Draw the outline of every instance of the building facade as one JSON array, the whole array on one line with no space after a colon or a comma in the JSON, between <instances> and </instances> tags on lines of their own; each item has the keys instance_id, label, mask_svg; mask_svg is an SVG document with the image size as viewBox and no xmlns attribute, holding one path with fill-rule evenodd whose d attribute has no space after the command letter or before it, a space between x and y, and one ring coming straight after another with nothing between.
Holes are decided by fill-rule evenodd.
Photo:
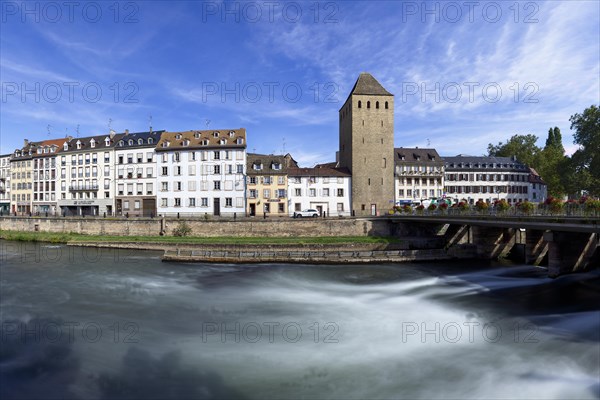
<instances>
[{"instance_id":1,"label":"building facade","mask_svg":"<svg viewBox=\"0 0 600 400\"><path fill-rule=\"evenodd\" d=\"M352 213L351 202L352 190L352 180L351 175L346 168L337 168L322 166L311 168L290 168L288 178L289 214L291 217L295 211L301 211L307 209L316 209L320 215L333 216L350 216Z\"/></svg>"},{"instance_id":2,"label":"building facade","mask_svg":"<svg viewBox=\"0 0 600 400\"><path fill-rule=\"evenodd\" d=\"M162 131L130 133L127 131L116 143L115 149L116 175L116 182L115 205L116 215L123 215L135 217L143 216L150 217L157 215L157 163L154 150L160 139ZM106 177L103 185L107 186Z\"/></svg>"},{"instance_id":3,"label":"building facade","mask_svg":"<svg viewBox=\"0 0 600 400\"><path fill-rule=\"evenodd\" d=\"M512 205L526 200L533 201L530 190L529 176L530 172L529 167L510 157L478 157L459 155L454 157L444 157L445 165L445 186L446 196L457 201L467 201L470 205L480 200L492 203L497 200L504 199Z\"/></svg>"},{"instance_id":4,"label":"building facade","mask_svg":"<svg viewBox=\"0 0 600 400\"><path fill-rule=\"evenodd\" d=\"M283 155L275 155L247 154L247 216L254 216L258 215L267 216L288 216L288 172L290 168L298 167L297 163L289 154Z\"/></svg>"},{"instance_id":5,"label":"building facade","mask_svg":"<svg viewBox=\"0 0 600 400\"><path fill-rule=\"evenodd\" d=\"M37 215L42 214L55 215L57 212L57 153L66 141L66 139L55 139L40 142L36 147L36 151L33 155L33 192L32 205L33 213Z\"/></svg>"},{"instance_id":6,"label":"building facade","mask_svg":"<svg viewBox=\"0 0 600 400\"><path fill-rule=\"evenodd\" d=\"M398 205L402 204L421 203L423 200L443 197L444 191L444 173L445 169L444 162L435 149L401 148L394 149L395 155L395 192L396 196L395 203Z\"/></svg>"},{"instance_id":7,"label":"building facade","mask_svg":"<svg viewBox=\"0 0 600 400\"><path fill-rule=\"evenodd\" d=\"M530 171L528 179L529 185L529 192L531 201L538 202L543 202L548 198L547 189L547 185L542 178L535 169L531 168L528 170Z\"/></svg>"},{"instance_id":8,"label":"building facade","mask_svg":"<svg viewBox=\"0 0 600 400\"><path fill-rule=\"evenodd\" d=\"M346 101L339 111L339 149L338 156L339 166L348 170L352 174L351 207L357 215L377 215L385 213L394 203L394 96L390 93L371 75L367 73L361 73Z\"/></svg>"},{"instance_id":9,"label":"building facade","mask_svg":"<svg viewBox=\"0 0 600 400\"><path fill-rule=\"evenodd\" d=\"M57 202L61 214L67 216L96 216L105 214L110 215L114 214L115 158L114 144L125 134L117 135L113 130L109 134L79 138L69 138L64 144L57 157L60 161L60 185L58 189L59 196Z\"/></svg>"},{"instance_id":10,"label":"building facade","mask_svg":"<svg viewBox=\"0 0 600 400\"><path fill-rule=\"evenodd\" d=\"M158 199L157 210L159 215L195 215L202 214L216 216L244 216L246 209L246 185L245 181L246 157L246 132L244 128L233 130L225 130L170 132L163 132L156 148L158 175Z\"/></svg>"},{"instance_id":11,"label":"building facade","mask_svg":"<svg viewBox=\"0 0 600 400\"><path fill-rule=\"evenodd\" d=\"M32 213L33 183L33 155L35 151L36 144L24 138L24 146L20 149L16 149L12 156L10 161L11 185L11 213L19 215L28 215Z\"/></svg>"},{"instance_id":12,"label":"building facade","mask_svg":"<svg viewBox=\"0 0 600 400\"><path fill-rule=\"evenodd\" d=\"M11 199L11 175L10 162L11 154L6 154L4 155L0 155L0 214L5 215L9 213L11 209L10 205Z\"/></svg>"}]
</instances>

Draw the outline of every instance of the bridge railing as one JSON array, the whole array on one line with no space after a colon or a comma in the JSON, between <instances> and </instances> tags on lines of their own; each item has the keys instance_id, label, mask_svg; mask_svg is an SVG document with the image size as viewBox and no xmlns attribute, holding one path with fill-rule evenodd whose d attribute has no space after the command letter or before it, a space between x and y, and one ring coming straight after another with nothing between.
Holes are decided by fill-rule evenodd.
<instances>
[{"instance_id":1,"label":"bridge railing","mask_svg":"<svg viewBox=\"0 0 600 400\"><path fill-rule=\"evenodd\" d=\"M546 205L540 205L536 204L529 210L523 210L517 207L512 206L508 209L502 210L498 208L490 207L484 210L480 210L473 207L463 208L451 207L445 210L440 209L432 210L425 209L421 210L414 209L407 211L396 212L388 214L391 216L396 215L440 216L491 217L497 216L500 217L524 217L533 216L554 217L552 216L563 217L596 218L600 217L600 209L590 207L585 204L568 203L559 209L550 207Z\"/></svg>"}]
</instances>

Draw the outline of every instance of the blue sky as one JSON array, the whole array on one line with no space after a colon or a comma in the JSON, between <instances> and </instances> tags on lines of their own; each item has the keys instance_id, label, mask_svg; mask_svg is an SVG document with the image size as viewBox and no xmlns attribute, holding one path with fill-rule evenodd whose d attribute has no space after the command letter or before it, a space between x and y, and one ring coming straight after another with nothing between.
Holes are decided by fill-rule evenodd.
<instances>
[{"instance_id":1,"label":"blue sky","mask_svg":"<svg viewBox=\"0 0 600 400\"><path fill-rule=\"evenodd\" d=\"M600 100L600 1L586 1L485 2L357 1L293 2L274 1L238 2L163 1L77 2L73 7L61 2L1 2L0 69L2 88L0 153L8 153L22 145L22 139L37 140L74 135L86 136L107 133L110 125L116 132L147 130L151 118L153 128L170 130L247 128L249 151L268 153L288 151L305 167L334 159L338 144L338 112L360 72L370 71L395 97L395 146L435 147L441 155L486 154L487 143L504 141L514 134L535 133L543 146L549 127L560 126L568 153L574 151L568 118Z\"/></svg>"}]
</instances>

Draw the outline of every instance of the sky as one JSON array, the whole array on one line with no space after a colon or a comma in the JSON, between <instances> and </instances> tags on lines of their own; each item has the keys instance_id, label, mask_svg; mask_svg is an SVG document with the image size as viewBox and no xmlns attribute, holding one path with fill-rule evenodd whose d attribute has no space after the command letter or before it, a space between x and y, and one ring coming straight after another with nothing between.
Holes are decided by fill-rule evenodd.
<instances>
[{"instance_id":1,"label":"sky","mask_svg":"<svg viewBox=\"0 0 600 400\"><path fill-rule=\"evenodd\" d=\"M395 147L434 147L443 157L460 154L485 155L489 143L503 142L516 134L533 134L539 137L538 145L543 146L549 127L559 126L568 154L576 150L568 117L600 102L600 1L331 1L265 1L109 1L45 2L1 1L0 44L0 154L10 153L27 139L37 140L105 134L109 132L157 130L223 129L246 128L249 153L290 153L303 167L334 160L338 145L338 113L360 73L369 71L395 98Z\"/></svg>"}]
</instances>

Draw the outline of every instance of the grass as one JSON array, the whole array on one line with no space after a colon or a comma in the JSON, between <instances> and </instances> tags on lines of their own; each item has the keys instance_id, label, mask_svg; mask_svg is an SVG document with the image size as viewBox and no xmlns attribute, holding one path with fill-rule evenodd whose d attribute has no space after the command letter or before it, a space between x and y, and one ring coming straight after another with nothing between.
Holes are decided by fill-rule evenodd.
<instances>
[{"instance_id":1,"label":"grass","mask_svg":"<svg viewBox=\"0 0 600 400\"><path fill-rule=\"evenodd\" d=\"M174 244L180 243L184 244L258 244L262 245L275 244L386 244L401 242L397 238L387 237L338 236L332 237L187 237L157 236L114 236L84 235L72 233L25 232L0 230L0 239L18 241L64 243L71 242L140 242Z\"/></svg>"}]
</instances>

